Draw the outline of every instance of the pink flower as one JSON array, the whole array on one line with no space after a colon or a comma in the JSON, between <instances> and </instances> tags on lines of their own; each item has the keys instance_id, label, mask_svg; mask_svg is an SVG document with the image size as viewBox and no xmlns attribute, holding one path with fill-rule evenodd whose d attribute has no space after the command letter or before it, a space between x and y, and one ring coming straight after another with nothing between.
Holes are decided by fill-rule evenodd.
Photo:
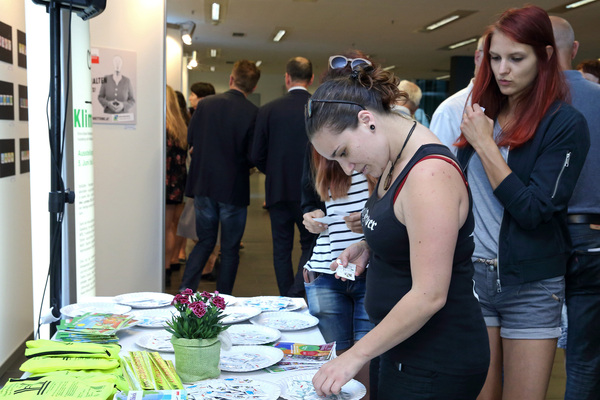
<instances>
[{"instance_id":1,"label":"pink flower","mask_svg":"<svg viewBox=\"0 0 600 400\"><path fill-rule=\"evenodd\" d=\"M197 301L190 304L189 307L192 311L198 318L202 318L205 315L207 308L206 304L200 301Z\"/></svg>"},{"instance_id":2,"label":"pink flower","mask_svg":"<svg viewBox=\"0 0 600 400\"><path fill-rule=\"evenodd\" d=\"M194 291L192 289L188 288L184 290L181 293L181 294L186 296L190 296L194 294Z\"/></svg>"},{"instance_id":3,"label":"pink flower","mask_svg":"<svg viewBox=\"0 0 600 400\"><path fill-rule=\"evenodd\" d=\"M172 305L179 304L188 304L190 303L188 297L181 294L177 294L173 300L172 303Z\"/></svg>"},{"instance_id":4,"label":"pink flower","mask_svg":"<svg viewBox=\"0 0 600 400\"><path fill-rule=\"evenodd\" d=\"M213 295L210 293L206 291L203 291L201 294L201 296L205 297L209 299L212 298Z\"/></svg>"},{"instance_id":5,"label":"pink flower","mask_svg":"<svg viewBox=\"0 0 600 400\"><path fill-rule=\"evenodd\" d=\"M211 299L212 304L213 304L220 309L223 310L225 309L225 302L224 298L218 296Z\"/></svg>"}]
</instances>

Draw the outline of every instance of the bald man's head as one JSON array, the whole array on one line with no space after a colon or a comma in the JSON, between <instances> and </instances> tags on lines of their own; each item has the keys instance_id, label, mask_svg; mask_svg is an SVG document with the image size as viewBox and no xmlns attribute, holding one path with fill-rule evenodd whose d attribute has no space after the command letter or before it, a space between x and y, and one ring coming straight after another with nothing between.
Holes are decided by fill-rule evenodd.
<instances>
[{"instance_id":1,"label":"bald man's head","mask_svg":"<svg viewBox=\"0 0 600 400\"><path fill-rule=\"evenodd\" d=\"M568 70L572 69L571 62L576 56L579 44L575 39L574 31L568 21L562 18L555 16L550 16L551 21L556 44L559 63L562 70Z\"/></svg>"}]
</instances>

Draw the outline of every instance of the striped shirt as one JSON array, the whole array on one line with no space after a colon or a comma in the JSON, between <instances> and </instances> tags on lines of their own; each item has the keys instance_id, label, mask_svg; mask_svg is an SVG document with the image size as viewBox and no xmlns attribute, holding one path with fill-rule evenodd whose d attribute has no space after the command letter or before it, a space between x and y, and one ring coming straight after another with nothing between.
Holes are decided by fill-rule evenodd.
<instances>
[{"instance_id":1,"label":"striped shirt","mask_svg":"<svg viewBox=\"0 0 600 400\"><path fill-rule=\"evenodd\" d=\"M345 221L330 223L328 229L322 232L317 239L311 258L304 267L309 270L321 273L332 274L336 272L329 269L331 263L350 245L363 239L363 234L358 234L350 231L346 225ZM341 198L334 200L330 197L325 203L326 207L326 214L329 216L336 215L345 215L357 212L361 212L369 196L368 185L366 177L360 173L356 172L352 175L352 182L347 197Z\"/></svg>"}]
</instances>

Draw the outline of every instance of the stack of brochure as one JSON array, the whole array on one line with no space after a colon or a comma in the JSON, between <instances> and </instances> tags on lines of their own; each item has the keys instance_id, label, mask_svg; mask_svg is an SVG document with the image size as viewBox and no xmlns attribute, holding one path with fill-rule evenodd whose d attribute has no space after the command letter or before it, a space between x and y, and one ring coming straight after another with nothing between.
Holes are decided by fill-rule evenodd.
<instances>
[{"instance_id":1,"label":"stack of brochure","mask_svg":"<svg viewBox=\"0 0 600 400\"><path fill-rule=\"evenodd\" d=\"M94 313L87 313L69 320L62 320L57 327L56 340L68 342L114 343L119 341L116 333L118 330L127 328L136 324L138 322L129 315Z\"/></svg>"},{"instance_id":2,"label":"stack of brochure","mask_svg":"<svg viewBox=\"0 0 600 400\"><path fill-rule=\"evenodd\" d=\"M335 357L335 342L318 345L305 344L290 342L277 342L272 345L284 351L284 356L281 361L274 365L265 369L269 372L279 372L295 370L313 369L317 369L323 364Z\"/></svg>"}]
</instances>

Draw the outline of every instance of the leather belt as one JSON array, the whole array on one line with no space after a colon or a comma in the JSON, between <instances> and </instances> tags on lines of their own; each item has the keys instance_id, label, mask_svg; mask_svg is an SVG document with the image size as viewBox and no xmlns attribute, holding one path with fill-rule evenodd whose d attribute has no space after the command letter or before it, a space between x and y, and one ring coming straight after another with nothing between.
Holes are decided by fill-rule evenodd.
<instances>
[{"instance_id":1,"label":"leather belt","mask_svg":"<svg viewBox=\"0 0 600 400\"><path fill-rule=\"evenodd\" d=\"M568 214L567 218L567 222L570 224L592 224L596 225L600 224L600 214Z\"/></svg>"}]
</instances>

